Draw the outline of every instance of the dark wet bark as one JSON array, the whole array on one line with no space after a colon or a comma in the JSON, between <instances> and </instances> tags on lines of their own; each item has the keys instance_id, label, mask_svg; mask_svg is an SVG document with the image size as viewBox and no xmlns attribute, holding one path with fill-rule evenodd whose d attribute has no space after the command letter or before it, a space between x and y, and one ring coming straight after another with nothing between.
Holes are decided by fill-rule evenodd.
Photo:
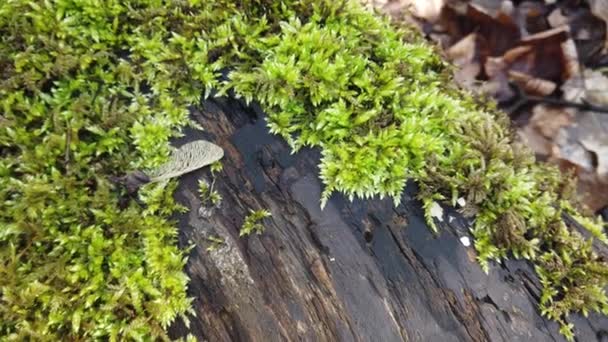
<instances>
[{"instance_id":1,"label":"dark wet bark","mask_svg":"<svg viewBox=\"0 0 608 342\"><path fill-rule=\"evenodd\" d=\"M476 263L472 247L465 247L459 239L468 234L466 221L447 208L440 235L434 236L426 226L419 203L413 198L414 186L408 187L401 205L395 209L390 200L350 201L335 194L323 211L318 207L321 189L317 166L320 152L306 149L294 155L280 138L269 134L261 112L234 100L218 99L205 103L203 113L195 113L195 117L207 131L203 133L187 131L184 141L204 137L221 146L225 150L224 167L215 184L223 198L221 207L212 211L202 208L197 189L197 181L202 177L211 181L209 170L201 170L182 177L177 198L191 210L179 218L180 240L183 245L194 244L187 267L196 317L192 317L189 330L179 322L170 329L176 338L190 332L201 340L218 341L563 341L556 324L541 317L537 309L539 285L529 263L512 261L493 267L487 276ZM608 341L608 317L593 316L589 319L574 317L578 341ZM249 209L270 209L273 217L264 221L264 234L238 238L239 230ZM213 251L207 251L210 236L221 237L226 242Z\"/></svg>"}]
</instances>

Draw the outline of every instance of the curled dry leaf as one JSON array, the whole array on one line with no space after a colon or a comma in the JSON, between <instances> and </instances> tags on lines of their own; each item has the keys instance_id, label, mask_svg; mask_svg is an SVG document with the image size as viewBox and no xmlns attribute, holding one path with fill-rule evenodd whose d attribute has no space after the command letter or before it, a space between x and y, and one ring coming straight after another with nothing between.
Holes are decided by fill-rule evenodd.
<instances>
[{"instance_id":1,"label":"curled dry leaf","mask_svg":"<svg viewBox=\"0 0 608 342\"><path fill-rule=\"evenodd\" d=\"M531 46L520 46L508 51L501 57L488 57L484 65L485 73L489 79L488 83L483 87L483 91L495 97L500 102L510 101L515 95L515 94L509 86L509 77L508 72L514 62L521 58L524 58L532 52Z\"/></svg>"},{"instance_id":2,"label":"curled dry leaf","mask_svg":"<svg viewBox=\"0 0 608 342\"><path fill-rule=\"evenodd\" d=\"M580 132L578 139L580 142L589 152L594 154L594 164L597 173L600 178L608 182L608 116L592 112L583 112L578 122L577 128ZM569 88L570 96L573 96L575 101L588 101L597 105L604 106L608 106L608 77L598 71L585 70L583 77L579 77L577 81L582 82L584 91L575 92L575 88Z\"/></svg>"},{"instance_id":3,"label":"curled dry leaf","mask_svg":"<svg viewBox=\"0 0 608 342\"><path fill-rule=\"evenodd\" d=\"M563 14L561 8L555 8L547 18L547 21L551 27L556 28L563 27L567 27L567 26L569 22L569 18Z\"/></svg>"},{"instance_id":4,"label":"curled dry leaf","mask_svg":"<svg viewBox=\"0 0 608 342\"><path fill-rule=\"evenodd\" d=\"M480 13L482 13L488 16L496 19L500 16L507 16L513 13L514 7L511 1L493 0L473 0L467 5L471 8Z\"/></svg>"},{"instance_id":5,"label":"curled dry leaf","mask_svg":"<svg viewBox=\"0 0 608 342\"><path fill-rule=\"evenodd\" d=\"M559 158L562 166L575 167L579 181L579 188L584 195L585 203L594 210L598 210L608 204L608 193L599 189L608 189L608 116L592 112L578 112L575 124L561 128L555 140L556 157ZM565 100L579 103L586 101L602 106L608 106L608 78L600 72L587 69L579 75L570 79L562 85L562 92Z\"/></svg>"},{"instance_id":6,"label":"curled dry leaf","mask_svg":"<svg viewBox=\"0 0 608 342\"><path fill-rule=\"evenodd\" d=\"M570 71L567 67L567 62L566 53L562 44L569 40L568 31L563 28L559 28L542 32L522 38L520 44L530 46L532 50L524 58L520 57L511 62L513 70L527 73L536 78L561 82L571 77Z\"/></svg>"},{"instance_id":7,"label":"curled dry leaf","mask_svg":"<svg viewBox=\"0 0 608 342\"><path fill-rule=\"evenodd\" d=\"M570 79L579 75L580 71L580 64L578 58L578 54L576 45L572 39L569 39L562 43L561 44L561 48L563 60L562 61L563 65L562 68L562 80L566 81Z\"/></svg>"},{"instance_id":8,"label":"curled dry leaf","mask_svg":"<svg viewBox=\"0 0 608 342\"><path fill-rule=\"evenodd\" d=\"M528 61L534 56L529 56L533 53L532 46L526 45L522 46L519 46L509 50L501 57L488 58L485 66L485 70L488 77L493 78L503 73L515 63L520 62L527 59Z\"/></svg>"},{"instance_id":9,"label":"curled dry leaf","mask_svg":"<svg viewBox=\"0 0 608 342\"><path fill-rule=\"evenodd\" d=\"M413 0L400 0L400 6L410 11L415 17L424 19L428 21L435 21L440 16L441 11L445 4L445 0L427 0L423 1Z\"/></svg>"},{"instance_id":10,"label":"curled dry leaf","mask_svg":"<svg viewBox=\"0 0 608 342\"><path fill-rule=\"evenodd\" d=\"M554 93L557 88L557 83L569 78L576 73L576 66L573 62L573 43L568 37L567 30L560 28L545 31L522 38L519 43L499 57L488 57L484 65L485 74L494 85L494 91L490 93L500 101L508 101L513 94L509 89L509 82L517 83L527 94L546 96Z\"/></svg>"},{"instance_id":11,"label":"curled dry leaf","mask_svg":"<svg viewBox=\"0 0 608 342\"><path fill-rule=\"evenodd\" d=\"M538 158L545 159L551 154L551 150L553 145L550 140L542 136L539 132L529 125L525 125L517 131L518 135L522 140L535 154Z\"/></svg>"},{"instance_id":12,"label":"curled dry leaf","mask_svg":"<svg viewBox=\"0 0 608 342\"><path fill-rule=\"evenodd\" d=\"M597 105L601 105L608 106L608 77L601 72L587 69L580 75L572 78L563 84L562 89L565 99L569 101L576 102L588 101Z\"/></svg>"},{"instance_id":13,"label":"curled dry leaf","mask_svg":"<svg viewBox=\"0 0 608 342\"><path fill-rule=\"evenodd\" d=\"M505 52L519 40L521 36L520 30L509 14L505 13L499 9L496 13L487 10L487 7L482 7L478 5L469 4L466 15L467 19L472 22L476 30L486 41L483 48L489 56L497 56L501 55Z\"/></svg>"},{"instance_id":14,"label":"curled dry leaf","mask_svg":"<svg viewBox=\"0 0 608 342\"><path fill-rule=\"evenodd\" d=\"M459 85L472 90L478 76L481 71L481 65L477 53L477 36L475 33L471 33L445 51L449 59L458 67L455 73L454 78Z\"/></svg>"},{"instance_id":15,"label":"curled dry leaf","mask_svg":"<svg viewBox=\"0 0 608 342\"><path fill-rule=\"evenodd\" d=\"M578 113L577 124L562 128L556 139L556 154L563 166L570 167L574 166L579 180L579 186L584 194L586 204L593 210L598 210L608 204L608 192L599 189L608 189L608 116L590 112Z\"/></svg>"},{"instance_id":16,"label":"curled dry leaf","mask_svg":"<svg viewBox=\"0 0 608 342\"><path fill-rule=\"evenodd\" d=\"M556 83L551 81L533 77L525 73L520 72L512 70L508 71L509 79L519 85L526 93L544 96L552 94L556 90L557 86Z\"/></svg>"},{"instance_id":17,"label":"curled dry leaf","mask_svg":"<svg viewBox=\"0 0 608 342\"><path fill-rule=\"evenodd\" d=\"M554 107L542 104L540 105L536 105L533 109L533 115L530 121L529 125L537 130L544 138L553 139L558 134L561 128L570 126L574 123L575 113L574 109L565 109L558 107Z\"/></svg>"},{"instance_id":18,"label":"curled dry leaf","mask_svg":"<svg viewBox=\"0 0 608 342\"><path fill-rule=\"evenodd\" d=\"M362 0L365 6L377 9L386 14L396 17L403 18L402 14L406 12L419 19L422 19L428 22L433 22L437 20L445 4L446 0L426 0L422 1L418 0Z\"/></svg>"},{"instance_id":19,"label":"curled dry leaf","mask_svg":"<svg viewBox=\"0 0 608 342\"><path fill-rule=\"evenodd\" d=\"M583 172L591 172L593 168L592 156L580 143L576 138L576 132L567 129L559 132L555 139L555 145L553 149L553 153L555 157L561 160L566 161L577 168L577 175L579 175Z\"/></svg>"},{"instance_id":20,"label":"curled dry leaf","mask_svg":"<svg viewBox=\"0 0 608 342\"><path fill-rule=\"evenodd\" d=\"M508 14L503 13L500 8L500 1L493 0L488 2L499 4L489 9L478 3L486 1L475 1L472 3L466 3L462 1L447 1L440 14L439 18L435 21L429 22L424 25L424 31L431 36L439 32L443 33L440 37L448 36L449 38L444 46L448 47L452 45L472 33L478 34L478 53L482 64L485 63L485 58L489 56L500 56L520 39L520 30ZM418 0L421 3L425 1Z\"/></svg>"},{"instance_id":21,"label":"curled dry leaf","mask_svg":"<svg viewBox=\"0 0 608 342\"><path fill-rule=\"evenodd\" d=\"M605 22L606 26L608 26L608 1L604 0L588 0L591 11L595 16L601 19ZM604 51L608 51L608 34L605 34L605 38Z\"/></svg>"},{"instance_id":22,"label":"curled dry leaf","mask_svg":"<svg viewBox=\"0 0 608 342\"><path fill-rule=\"evenodd\" d=\"M608 183L608 143L604 137L608 131L603 129L598 133L602 135L599 136L592 134L586 136L581 139L581 143L589 152L593 154L592 158L596 168L596 172L599 178L603 182ZM599 132L595 132L596 134Z\"/></svg>"},{"instance_id":23,"label":"curled dry leaf","mask_svg":"<svg viewBox=\"0 0 608 342\"><path fill-rule=\"evenodd\" d=\"M467 64L472 62L475 58L476 54L476 45L477 33L471 33L457 43L452 46L446 50L446 53L456 66L463 66Z\"/></svg>"},{"instance_id":24,"label":"curled dry leaf","mask_svg":"<svg viewBox=\"0 0 608 342\"><path fill-rule=\"evenodd\" d=\"M536 154L544 159L551 157L557 152L554 148L554 141L562 128L570 126L573 122L575 115L574 110L570 109L565 110L558 107L553 107L541 104L534 106L531 117L527 125L520 129L519 133L526 143Z\"/></svg>"}]
</instances>

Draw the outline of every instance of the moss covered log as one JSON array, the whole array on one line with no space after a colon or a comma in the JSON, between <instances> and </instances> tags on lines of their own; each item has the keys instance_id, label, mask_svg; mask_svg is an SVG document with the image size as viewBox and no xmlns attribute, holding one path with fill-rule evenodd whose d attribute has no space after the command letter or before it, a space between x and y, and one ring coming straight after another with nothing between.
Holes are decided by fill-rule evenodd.
<instances>
[{"instance_id":1,"label":"moss covered log","mask_svg":"<svg viewBox=\"0 0 608 342\"><path fill-rule=\"evenodd\" d=\"M321 205L337 190L352 197L390 196L398 203L406 181L413 178L420 187L419 196L428 213L429 224L434 227L431 209L437 202L453 203L464 198L464 213L475 218L473 230L479 262L487 270L489 261L512 257L529 259L535 266L544 288L539 305L544 315L561 323L563 334L572 338L572 327L566 319L571 312L607 311L608 264L592 248L592 239L586 239L562 221L565 215L574 217L599 240L606 241L600 222L584 216L574 197L568 178L549 166L535 164L532 154L516 142L507 120L490 105L481 105L451 83L450 69L430 46L409 29L400 29L364 9L355 1L316 0L294 1L62 0L38 1L10 0L0 3L0 301L0 335L9 339L166 338L164 330L173 319L188 312L190 300L186 297L185 255L175 244L176 231L169 215L182 208L171 200L175 183L150 185L140 193L144 206L134 201L124 204L122 190L109 180L132 170L154 168L169 156L169 142L188 121L189 106L197 106L203 97L224 93L260 103L268 114L269 129L287 140L295 152L304 145L321 148L320 176L325 185Z\"/></svg>"}]
</instances>

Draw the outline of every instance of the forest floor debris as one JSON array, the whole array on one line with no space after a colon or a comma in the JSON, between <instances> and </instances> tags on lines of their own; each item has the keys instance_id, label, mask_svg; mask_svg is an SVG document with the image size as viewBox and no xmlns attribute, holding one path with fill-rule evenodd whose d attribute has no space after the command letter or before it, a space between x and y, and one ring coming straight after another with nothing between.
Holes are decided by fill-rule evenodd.
<instances>
[{"instance_id":1,"label":"forest floor debris","mask_svg":"<svg viewBox=\"0 0 608 342\"><path fill-rule=\"evenodd\" d=\"M594 211L600 211L608 205L608 94L608 2L601 0L515 1L491 0L456 1L452 0L366 0L368 4L398 20L405 20L418 26L426 36L438 44L446 56L455 66L455 80L463 87L477 94L494 98L502 108L510 114L519 134L540 160L556 164L564 171L575 173L579 180L579 191L585 204Z\"/></svg>"}]
</instances>

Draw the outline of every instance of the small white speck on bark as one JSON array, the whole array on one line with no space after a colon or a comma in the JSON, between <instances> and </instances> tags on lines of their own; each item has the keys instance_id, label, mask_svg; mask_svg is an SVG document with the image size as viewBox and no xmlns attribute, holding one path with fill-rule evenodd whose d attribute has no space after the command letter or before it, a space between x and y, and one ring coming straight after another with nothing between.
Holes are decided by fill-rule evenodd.
<instances>
[{"instance_id":1,"label":"small white speck on bark","mask_svg":"<svg viewBox=\"0 0 608 342\"><path fill-rule=\"evenodd\" d=\"M464 236L460 238L461 243L466 247L470 247L471 246L471 242L469 237Z\"/></svg>"}]
</instances>

